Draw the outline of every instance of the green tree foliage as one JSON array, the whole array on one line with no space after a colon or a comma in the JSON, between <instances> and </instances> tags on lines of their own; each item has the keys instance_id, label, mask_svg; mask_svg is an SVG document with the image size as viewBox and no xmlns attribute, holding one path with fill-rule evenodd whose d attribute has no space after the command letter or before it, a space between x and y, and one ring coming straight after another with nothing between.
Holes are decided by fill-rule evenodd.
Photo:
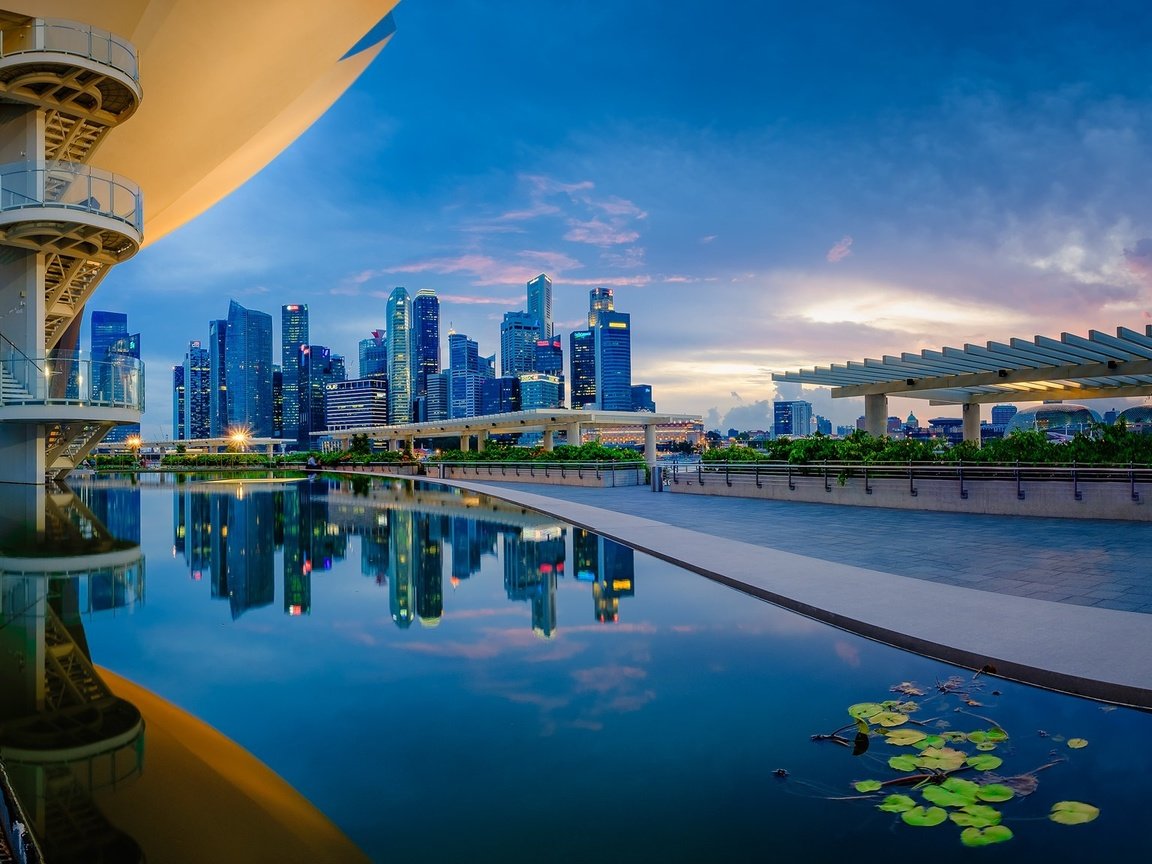
<instances>
[{"instance_id":1,"label":"green tree foliage","mask_svg":"<svg viewBox=\"0 0 1152 864\"><path fill-rule=\"evenodd\" d=\"M532 447L522 447L490 442L483 451L446 450L432 458L428 461L457 462L501 461L515 462L644 462L644 457L640 452L626 448L608 447L598 442L588 442L578 446L562 445L556 447L551 451L546 451L542 446Z\"/></svg>"}]
</instances>

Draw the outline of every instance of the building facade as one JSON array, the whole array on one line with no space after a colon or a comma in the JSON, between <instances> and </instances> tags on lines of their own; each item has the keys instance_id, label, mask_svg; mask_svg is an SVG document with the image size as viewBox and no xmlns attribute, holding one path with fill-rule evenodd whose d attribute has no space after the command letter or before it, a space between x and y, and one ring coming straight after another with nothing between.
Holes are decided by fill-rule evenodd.
<instances>
[{"instance_id":1,"label":"building facade","mask_svg":"<svg viewBox=\"0 0 1152 864\"><path fill-rule=\"evenodd\" d=\"M535 371L535 346L540 336L540 323L534 316L526 312L509 312L504 314L501 326L500 351L500 375L517 375Z\"/></svg>"},{"instance_id":2,"label":"building facade","mask_svg":"<svg viewBox=\"0 0 1152 864\"><path fill-rule=\"evenodd\" d=\"M381 378L362 378L343 381L333 381L326 385L325 427L332 431L369 426L386 425L388 421L388 404L387 381Z\"/></svg>"},{"instance_id":3,"label":"building facade","mask_svg":"<svg viewBox=\"0 0 1152 864\"><path fill-rule=\"evenodd\" d=\"M209 424L211 437L220 437L224 435L228 425L227 388L226 372L227 368L227 319L218 319L209 322L209 348L211 388L209 396Z\"/></svg>"},{"instance_id":4,"label":"building facade","mask_svg":"<svg viewBox=\"0 0 1152 864\"><path fill-rule=\"evenodd\" d=\"M439 327L440 311L439 300L433 290L425 288L417 291L413 303L414 363L414 398L424 398L427 394L427 376L440 372L440 342Z\"/></svg>"},{"instance_id":5,"label":"building facade","mask_svg":"<svg viewBox=\"0 0 1152 864\"><path fill-rule=\"evenodd\" d=\"M782 400L773 402L773 430L776 437L785 436L798 437L810 435L812 427L812 404L802 400Z\"/></svg>"},{"instance_id":6,"label":"building facade","mask_svg":"<svg viewBox=\"0 0 1152 864\"><path fill-rule=\"evenodd\" d=\"M632 391L632 411L646 411L655 413L656 409L656 405L653 398L651 385L645 384L634 384L631 389Z\"/></svg>"},{"instance_id":7,"label":"building facade","mask_svg":"<svg viewBox=\"0 0 1152 864\"><path fill-rule=\"evenodd\" d=\"M281 327L281 348L280 367L282 375L282 394L283 398L282 417L282 436L291 439L297 438L301 402L300 381L300 364L303 346L309 345L309 313L307 304L287 304L282 306Z\"/></svg>"},{"instance_id":8,"label":"building facade","mask_svg":"<svg viewBox=\"0 0 1152 864\"><path fill-rule=\"evenodd\" d=\"M573 331L570 335L570 361L571 405L572 409L594 407L596 399L596 370L595 335L591 329Z\"/></svg>"},{"instance_id":9,"label":"building facade","mask_svg":"<svg viewBox=\"0 0 1152 864\"><path fill-rule=\"evenodd\" d=\"M411 299L405 287L396 287L390 294L387 304L387 317L386 330L388 365L388 376L389 422L394 425L412 423L413 381L413 335Z\"/></svg>"},{"instance_id":10,"label":"building facade","mask_svg":"<svg viewBox=\"0 0 1152 864\"><path fill-rule=\"evenodd\" d=\"M226 353L227 420L229 429L244 428L254 437L272 437L272 371L273 344L271 315L246 308L231 300L227 322Z\"/></svg>"},{"instance_id":11,"label":"building facade","mask_svg":"<svg viewBox=\"0 0 1152 864\"><path fill-rule=\"evenodd\" d=\"M184 364L184 375L186 408L180 437L187 440L207 438L211 436L210 417L210 403L212 388L211 363L208 350L203 348L199 340L193 340L189 345Z\"/></svg>"},{"instance_id":12,"label":"building facade","mask_svg":"<svg viewBox=\"0 0 1152 864\"><path fill-rule=\"evenodd\" d=\"M536 319L539 325L540 338L549 340L553 335L552 300L552 280L545 274L541 274L527 283L527 313Z\"/></svg>"}]
</instances>

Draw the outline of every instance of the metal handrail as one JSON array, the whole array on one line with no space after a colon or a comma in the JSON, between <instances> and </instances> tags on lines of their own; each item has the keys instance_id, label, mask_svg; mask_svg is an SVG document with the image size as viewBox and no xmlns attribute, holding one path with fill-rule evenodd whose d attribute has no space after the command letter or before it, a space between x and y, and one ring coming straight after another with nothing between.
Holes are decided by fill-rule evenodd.
<instances>
[{"instance_id":1,"label":"metal handrail","mask_svg":"<svg viewBox=\"0 0 1152 864\"><path fill-rule=\"evenodd\" d=\"M82 23L63 19L39 18L21 26L6 28L0 32L0 59L24 54L48 52L81 57L112 67L139 83L139 67L138 52L132 43L107 31Z\"/></svg>"},{"instance_id":2,"label":"metal handrail","mask_svg":"<svg viewBox=\"0 0 1152 864\"><path fill-rule=\"evenodd\" d=\"M89 213L118 221L130 226L138 233L143 232L143 214L142 195L139 185L124 177L83 163L59 160L31 160L0 164L0 212L10 212L33 208L58 208Z\"/></svg>"},{"instance_id":3,"label":"metal handrail","mask_svg":"<svg viewBox=\"0 0 1152 864\"><path fill-rule=\"evenodd\" d=\"M7 386L0 390L0 407L19 405L73 405L124 408L143 412L145 408L145 366L142 360L127 356L99 361L83 358L70 352L60 352L46 357L31 358L26 356L0 359L1 376Z\"/></svg>"},{"instance_id":4,"label":"metal handrail","mask_svg":"<svg viewBox=\"0 0 1152 864\"><path fill-rule=\"evenodd\" d=\"M959 482L961 491L965 491L970 483L985 480L1003 480L1025 482L1058 481L1073 482L1078 488L1084 483L1129 481L1152 482L1152 465L1137 465L1126 463L1105 463L1091 464L1073 461L1065 463L1019 463L927 462L839 462L793 463L780 461L732 462L712 461L690 466L698 474L722 475L726 478L748 476L761 483L765 477L777 476L788 479L791 486L798 477L808 476L826 483L829 476L863 475L867 486L880 479L901 479L911 482L929 480L951 480Z\"/></svg>"}]
</instances>

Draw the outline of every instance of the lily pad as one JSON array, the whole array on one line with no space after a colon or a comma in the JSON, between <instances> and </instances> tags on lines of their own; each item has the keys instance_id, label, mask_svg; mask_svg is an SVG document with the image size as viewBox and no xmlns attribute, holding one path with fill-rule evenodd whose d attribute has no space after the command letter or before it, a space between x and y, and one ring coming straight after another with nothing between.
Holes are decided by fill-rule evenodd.
<instances>
[{"instance_id":1,"label":"lily pad","mask_svg":"<svg viewBox=\"0 0 1152 864\"><path fill-rule=\"evenodd\" d=\"M991 845L1012 839L1013 833L1007 826L999 825L993 825L984 828L968 827L961 832L961 842L967 847L977 847Z\"/></svg>"},{"instance_id":2,"label":"lily pad","mask_svg":"<svg viewBox=\"0 0 1152 864\"><path fill-rule=\"evenodd\" d=\"M873 715L868 719L884 727L894 727L902 725L908 722L908 715L897 712L888 712L884 711Z\"/></svg>"},{"instance_id":3,"label":"lily pad","mask_svg":"<svg viewBox=\"0 0 1152 864\"><path fill-rule=\"evenodd\" d=\"M1015 796L1014 790L1006 785L1000 784L987 784L980 787L977 792L977 796L980 800L995 803L1007 801Z\"/></svg>"},{"instance_id":4,"label":"lily pad","mask_svg":"<svg viewBox=\"0 0 1152 864\"><path fill-rule=\"evenodd\" d=\"M950 742L963 741L967 740L967 733L952 730L941 733L941 737Z\"/></svg>"},{"instance_id":5,"label":"lily pad","mask_svg":"<svg viewBox=\"0 0 1152 864\"><path fill-rule=\"evenodd\" d=\"M939 785L929 785L922 790L923 797L931 803L941 807L963 807L973 803L972 799L958 793L945 789Z\"/></svg>"},{"instance_id":6,"label":"lily pad","mask_svg":"<svg viewBox=\"0 0 1152 864\"><path fill-rule=\"evenodd\" d=\"M902 682L890 688L892 692L898 692L905 695L918 696L924 695L924 691L915 686L912 682Z\"/></svg>"},{"instance_id":7,"label":"lily pad","mask_svg":"<svg viewBox=\"0 0 1152 864\"><path fill-rule=\"evenodd\" d=\"M920 710L920 706L915 701L908 701L906 702L898 703L894 709L895 710L901 713L908 714L914 713Z\"/></svg>"},{"instance_id":8,"label":"lily pad","mask_svg":"<svg viewBox=\"0 0 1152 864\"><path fill-rule=\"evenodd\" d=\"M1095 820L1099 814L1099 809L1089 804L1073 801L1062 801L1054 804L1049 815L1051 820L1061 824L1070 825L1083 824Z\"/></svg>"},{"instance_id":9,"label":"lily pad","mask_svg":"<svg viewBox=\"0 0 1152 864\"><path fill-rule=\"evenodd\" d=\"M925 748L916 760L916 765L921 768L945 771L951 771L959 769L965 762L966 756L963 752L949 748Z\"/></svg>"},{"instance_id":10,"label":"lily pad","mask_svg":"<svg viewBox=\"0 0 1152 864\"><path fill-rule=\"evenodd\" d=\"M1070 738L1067 742L1067 746L1072 749L1081 749L1088 746L1088 740L1081 738Z\"/></svg>"},{"instance_id":11,"label":"lily pad","mask_svg":"<svg viewBox=\"0 0 1152 864\"><path fill-rule=\"evenodd\" d=\"M985 742L987 739L987 732L980 730L967 733L967 741L977 744Z\"/></svg>"},{"instance_id":12,"label":"lily pad","mask_svg":"<svg viewBox=\"0 0 1152 864\"><path fill-rule=\"evenodd\" d=\"M1002 816L1000 812L993 808L986 805L976 804L969 804L957 811L952 813L950 817L953 822L961 826L967 826L979 828L1000 824Z\"/></svg>"},{"instance_id":13,"label":"lily pad","mask_svg":"<svg viewBox=\"0 0 1152 864\"><path fill-rule=\"evenodd\" d=\"M1002 765L1003 761L1000 757L987 754L979 754L967 757L966 761L968 765L978 771L983 771L994 770Z\"/></svg>"},{"instance_id":14,"label":"lily pad","mask_svg":"<svg viewBox=\"0 0 1152 864\"><path fill-rule=\"evenodd\" d=\"M883 710L882 706L876 703L869 703L859 703L849 706L848 711L849 715L855 719L868 719L879 713Z\"/></svg>"},{"instance_id":15,"label":"lily pad","mask_svg":"<svg viewBox=\"0 0 1152 864\"><path fill-rule=\"evenodd\" d=\"M949 818L947 812L939 807L924 807L918 806L901 813L902 820L909 825L919 827L929 827L941 824Z\"/></svg>"},{"instance_id":16,"label":"lily pad","mask_svg":"<svg viewBox=\"0 0 1152 864\"><path fill-rule=\"evenodd\" d=\"M901 813L912 809L917 806L916 801L907 795L897 794L887 796L881 804L877 805L878 809L886 812Z\"/></svg>"},{"instance_id":17,"label":"lily pad","mask_svg":"<svg viewBox=\"0 0 1152 864\"><path fill-rule=\"evenodd\" d=\"M925 739L929 736L918 730L901 728L899 729L892 729L885 732L887 743L897 746L910 746Z\"/></svg>"},{"instance_id":18,"label":"lily pad","mask_svg":"<svg viewBox=\"0 0 1152 864\"><path fill-rule=\"evenodd\" d=\"M999 742L1007 740L1009 736L1006 731L998 727L994 727L986 732L986 737L988 741Z\"/></svg>"},{"instance_id":19,"label":"lily pad","mask_svg":"<svg viewBox=\"0 0 1152 864\"><path fill-rule=\"evenodd\" d=\"M917 759L909 755L902 755L889 758L888 763L889 767L895 770L905 772L910 772L916 770L917 766Z\"/></svg>"},{"instance_id":20,"label":"lily pad","mask_svg":"<svg viewBox=\"0 0 1152 864\"><path fill-rule=\"evenodd\" d=\"M982 752L987 752L995 750L997 748L997 744L990 741L985 741L975 745L975 749Z\"/></svg>"},{"instance_id":21,"label":"lily pad","mask_svg":"<svg viewBox=\"0 0 1152 864\"><path fill-rule=\"evenodd\" d=\"M863 793L866 793L880 790L882 787L882 782L875 780L863 780L853 784L856 791Z\"/></svg>"},{"instance_id":22,"label":"lily pad","mask_svg":"<svg viewBox=\"0 0 1152 864\"><path fill-rule=\"evenodd\" d=\"M970 803L975 803L980 785L972 781L956 777L949 777L941 783L941 787L948 790L964 796L968 799Z\"/></svg>"}]
</instances>

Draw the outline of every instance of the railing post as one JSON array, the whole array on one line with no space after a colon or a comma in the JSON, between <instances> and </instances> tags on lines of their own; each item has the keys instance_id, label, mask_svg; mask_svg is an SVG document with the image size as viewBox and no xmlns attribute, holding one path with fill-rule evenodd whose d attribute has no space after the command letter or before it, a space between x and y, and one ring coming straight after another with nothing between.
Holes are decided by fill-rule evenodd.
<instances>
[{"instance_id":1,"label":"railing post","mask_svg":"<svg viewBox=\"0 0 1152 864\"><path fill-rule=\"evenodd\" d=\"M870 495L873 494L873 490L870 485L867 465L865 463L863 467L864 486L866 494Z\"/></svg>"},{"instance_id":2,"label":"railing post","mask_svg":"<svg viewBox=\"0 0 1152 864\"><path fill-rule=\"evenodd\" d=\"M1025 500L1025 493L1022 488L1020 465L1020 463L1018 459L1015 464L1014 472L1017 486L1017 496L1018 500Z\"/></svg>"},{"instance_id":3,"label":"railing post","mask_svg":"<svg viewBox=\"0 0 1152 864\"><path fill-rule=\"evenodd\" d=\"M794 491L796 487L792 480L792 468L791 463L789 463L786 470L787 476L788 489Z\"/></svg>"},{"instance_id":4,"label":"railing post","mask_svg":"<svg viewBox=\"0 0 1152 864\"><path fill-rule=\"evenodd\" d=\"M758 463L754 463L754 476L755 484L757 488L762 488L762 484L759 477L759 467Z\"/></svg>"},{"instance_id":5,"label":"railing post","mask_svg":"<svg viewBox=\"0 0 1152 864\"><path fill-rule=\"evenodd\" d=\"M1073 460L1071 472L1073 487L1074 500L1078 501L1082 501L1082 493L1078 486L1078 482L1077 463Z\"/></svg>"},{"instance_id":6,"label":"railing post","mask_svg":"<svg viewBox=\"0 0 1152 864\"><path fill-rule=\"evenodd\" d=\"M909 490L910 496L914 497L918 497L918 491L914 482L914 470L912 461L909 459L908 466Z\"/></svg>"},{"instance_id":7,"label":"railing post","mask_svg":"<svg viewBox=\"0 0 1152 864\"><path fill-rule=\"evenodd\" d=\"M828 481L828 461L826 458L823 462L823 478L825 491L829 494L832 490L830 485Z\"/></svg>"},{"instance_id":8,"label":"railing post","mask_svg":"<svg viewBox=\"0 0 1152 864\"><path fill-rule=\"evenodd\" d=\"M728 487L732 487L732 483L730 477L730 461L725 459L725 480Z\"/></svg>"},{"instance_id":9,"label":"railing post","mask_svg":"<svg viewBox=\"0 0 1152 864\"><path fill-rule=\"evenodd\" d=\"M1136 477L1132 461L1129 464L1129 475L1130 485L1131 501L1139 503L1140 501L1140 494L1136 488Z\"/></svg>"},{"instance_id":10,"label":"railing post","mask_svg":"<svg viewBox=\"0 0 1152 864\"><path fill-rule=\"evenodd\" d=\"M697 475L698 485L703 486L702 473L702 462L697 464Z\"/></svg>"},{"instance_id":11,"label":"railing post","mask_svg":"<svg viewBox=\"0 0 1152 864\"><path fill-rule=\"evenodd\" d=\"M961 499L968 499L968 492L964 485L963 464L962 458L958 462L958 470L960 490L960 495Z\"/></svg>"}]
</instances>

